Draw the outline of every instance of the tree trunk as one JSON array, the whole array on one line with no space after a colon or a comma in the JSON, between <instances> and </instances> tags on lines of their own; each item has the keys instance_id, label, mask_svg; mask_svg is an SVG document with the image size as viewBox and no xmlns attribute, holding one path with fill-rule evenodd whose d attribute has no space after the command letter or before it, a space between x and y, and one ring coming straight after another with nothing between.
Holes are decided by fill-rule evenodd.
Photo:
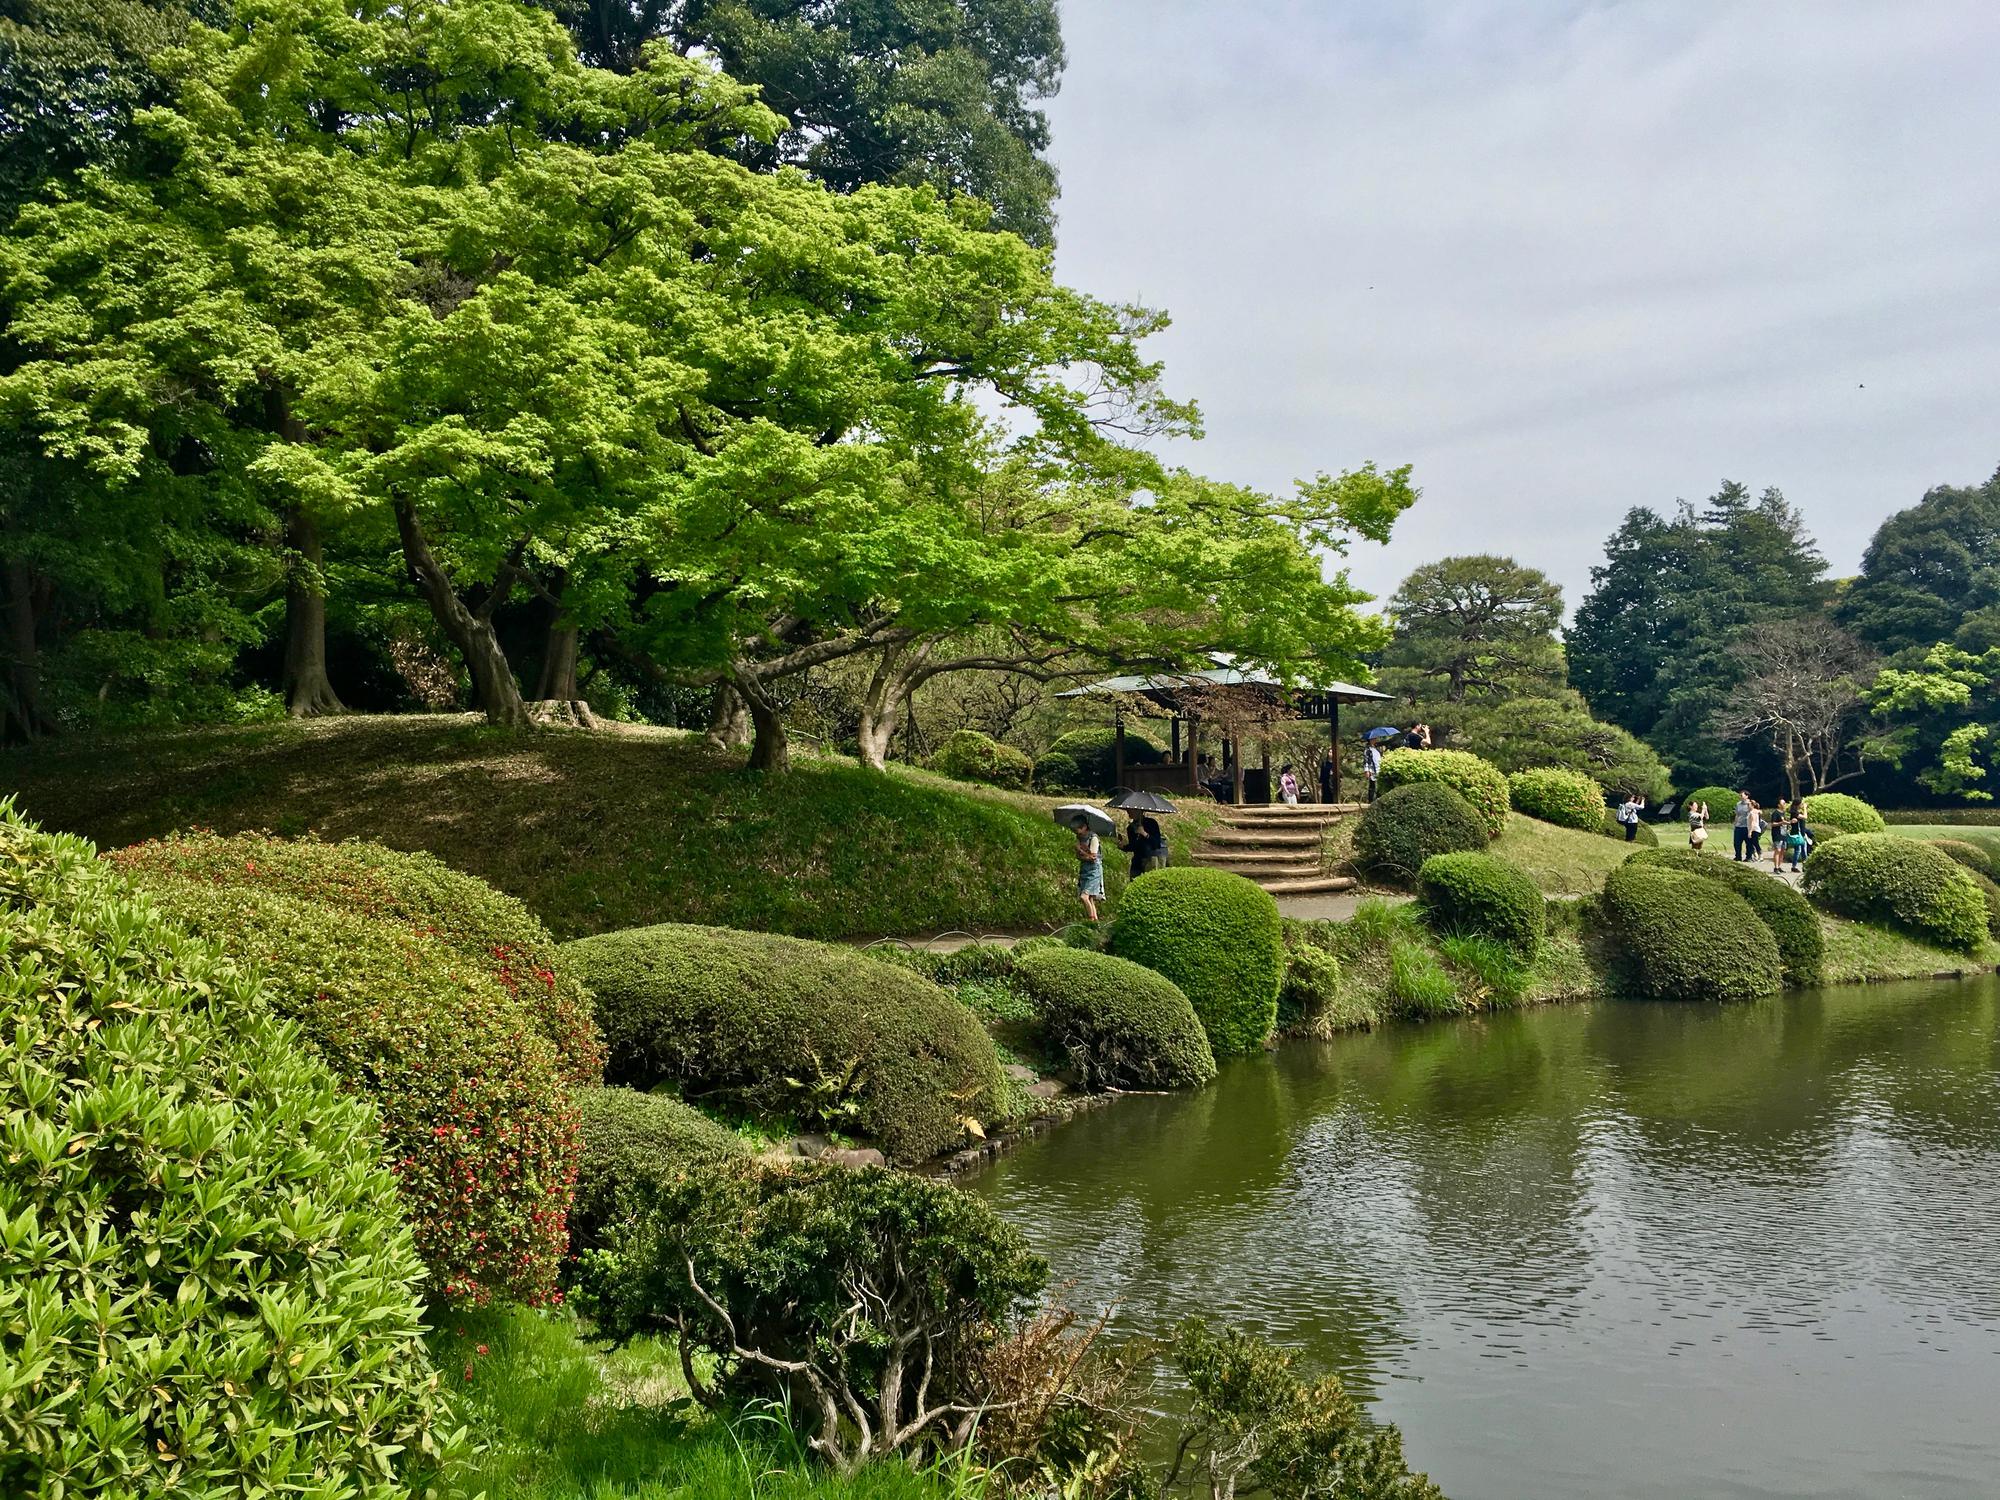
<instances>
[{"instance_id":1,"label":"tree trunk","mask_svg":"<svg viewBox=\"0 0 2000 1500\"><path fill-rule=\"evenodd\" d=\"M862 698L858 731L859 757L864 765L879 771L886 769L886 758L897 727L902 699L896 666L898 651L892 647L883 652Z\"/></svg>"},{"instance_id":2,"label":"tree trunk","mask_svg":"<svg viewBox=\"0 0 2000 1500\"><path fill-rule=\"evenodd\" d=\"M743 698L732 682L724 681L716 684L711 701L708 727L704 734L704 743L715 750L740 748L750 743L749 715Z\"/></svg>"},{"instance_id":3,"label":"tree trunk","mask_svg":"<svg viewBox=\"0 0 2000 1500\"><path fill-rule=\"evenodd\" d=\"M473 682L475 698L490 723L523 729L532 722L518 683L487 615L468 609L428 547L412 505L399 501L394 507L406 565L441 628L459 650ZM496 605L507 590L498 584L489 608Z\"/></svg>"},{"instance_id":4,"label":"tree trunk","mask_svg":"<svg viewBox=\"0 0 2000 1500\"><path fill-rule=\"evenodd\" d=\"M580 698L577 676L580 630L575 624L567 623L559 616L549 627L535 698L542 700L575 700Z\"/></svg>"},{"instance_id":5,"label":"tree trunk","mask_svg":"<svg viewBox=\"0 0 2000 1500\"><path fill-rule=\"evenodd\" d=\"M25 559L9 558L5 565L6 608L5 633L7 663L6 704L0 704L0 737L32 741L55 728L41 704L35 578Z\"/></svg>"},{"instance_id":6,"label":"tree trunk","mask_svg":"<svg viewBox=\"0 0 2000 1500\"><path fill-rule=\"evenodd\" d=\"M788 772L790 768L788 737L781 714L760 680L751 672L740 670L734 675L737 690L748 711L754 733L747 769L774 773Z\"/></svg>"},{"instance_id":7,"label":"tree trunk","mask_svg":"<svg viewBox=\"0 0 2000 1500\"><path fill-rule=\"evenodd\" d=\"M323 550L318 525L303 507L295 507L288 516L287 541L291 554L286 590L286 645L283 679L288 711L291 717L309 717L345 711L329 680L326 663L326 601L322 568Z\"/></svg>"}]
</instances>

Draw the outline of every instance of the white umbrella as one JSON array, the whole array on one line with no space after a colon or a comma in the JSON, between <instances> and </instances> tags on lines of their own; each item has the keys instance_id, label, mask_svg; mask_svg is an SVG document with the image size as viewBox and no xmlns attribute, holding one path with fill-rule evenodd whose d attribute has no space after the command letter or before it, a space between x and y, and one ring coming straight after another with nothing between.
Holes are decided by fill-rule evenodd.
<instances>
[{"instance_id":1,"label":"white umbrella","mask_svg":"<svg viewBox=\"0 0 2000 1500\"><path fill-rule=\"evenodd\" d=\"M1089 804L1064 804L1055 808L1052 815L1055 822L1066 827L1071 827L1078 818L1084 819L1091 828L1100 835L1109 835L1116 831L1116 821L1099 808Z\"/></svg>"}]
</instances>

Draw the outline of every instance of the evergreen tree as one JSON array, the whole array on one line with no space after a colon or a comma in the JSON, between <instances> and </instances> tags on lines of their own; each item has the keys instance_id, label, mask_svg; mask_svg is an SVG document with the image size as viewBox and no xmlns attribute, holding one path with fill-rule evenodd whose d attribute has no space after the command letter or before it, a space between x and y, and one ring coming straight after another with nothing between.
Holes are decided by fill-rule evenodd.
<instances>
[{"instance_id":1,"label":"evergreen tree","mask_svg":"<svg viewBox=\"0 0 2000 1500\"><path fill-rule=\"evenodd\" d=\"M1863 559L1861 574L1849 587L1839 607L1842 620L1859 638L1886 654L1925 652L1936 642L1951 641L1975 653L2000 642L2000 471L1977 487L1940 486L1930 490L1917 505L1891 515L1876 532Z\"/></svg>"}]
</instances>

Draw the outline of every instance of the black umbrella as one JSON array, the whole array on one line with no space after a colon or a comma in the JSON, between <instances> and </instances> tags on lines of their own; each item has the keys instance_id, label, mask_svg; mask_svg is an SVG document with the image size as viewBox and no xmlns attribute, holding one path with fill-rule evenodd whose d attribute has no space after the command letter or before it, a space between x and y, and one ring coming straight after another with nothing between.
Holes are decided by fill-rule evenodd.
<instances>
[{"instance_id":1,"label":"black umbrella","mask_svg":"<svg viewBox=\"0 0 2000 1500\"><path fill-rule=\"evenodd\" d=\"M1170 800L1150 791L1121 789L1110 798L1107 805L1116 810L1171 814L1177 811L1177 806Z\"/></svg>"}]
</instances>

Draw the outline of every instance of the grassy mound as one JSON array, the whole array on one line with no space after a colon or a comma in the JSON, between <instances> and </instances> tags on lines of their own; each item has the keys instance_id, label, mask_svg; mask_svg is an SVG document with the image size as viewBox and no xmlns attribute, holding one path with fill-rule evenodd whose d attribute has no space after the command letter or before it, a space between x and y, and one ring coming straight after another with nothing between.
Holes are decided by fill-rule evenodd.
<instances>
[{"instance_id":1,"label":"grassy mound","mask_svg":"<svg viewBox=\"0 0 2000 1500\"><path fill-rule=\"evenodd\" d=\"M1809 856L1804 869L1804 890L1814 901L1844 916L1892 924L1918 937L1958 951L1976 951L1986 940L1989 915L1986 900L1973 874L1930 845L1885 833L1854 833L1822 844Z\"/></svg>"},{"instance_id":2,"label":"grassy mound","mask_svg":"<svg viewBox=\"0 0 2000 1500\"><path fill-rule=\"evenodd\" d=\"M0 754L0 784L17 788L28 812L109 847L195 827L369 839L395 849L425 851L521 900L559 938L668 921L731 926L820 938L1048 928L1076 916L1072 838L1049 820L1051 801L958 783L902 767L876 774L845 758L800 756L789 776L765 777L741 770L741 754L705 751L695 736L666 730L514 733L490 729L469 716L336 717L332 719L59 741ZM1177 844L1198 834L1199 813L1165 820ZM1124 884L1123 860L1106 862L1112 894Z\"/></svg>"},{"instance_id":3,"label":"grassy mound","mask_svg":"<svg viewBox=\"0 0 2000 1500\"><path fill-rule=\"evenodd\" d=\"M1779 948L1786 984L1796 987L1815 985L1824 978L1824 941L1819 914L1797 889L1764 873L1761 866L1712 853L1681 849L1659 849L1634 853L1631 862L1649 867L1669 869L1718 881L1743 896L1767 928Z\"/></svg>"},{"instance_id":4,"label":"grassy mound","mask_svg":"<svg viewBox=\"0 0 2000 1500\"><path fill-rule=\"evenodd\" d=\"M1604 903L1607 924L1624 962L1625 982L1634 992L1650 998L1672 1000L1743 1000L1767 997L1779 989L1781 966L1776 940L1745 899L1718 881L1634 861L1613 872L1605 884Z\"/></svg>"},{"instance_id":5,"label":"grassy mound","mask_svg":"<svg viewBox=\"0 0 2000 1500\"><path fill-rule=\"evenodd\" d=\"M803 1125L848 1130L872 1140L897 1161L918 1163L962 1141L968 1120L995 1119L1001 1079L993 1042L970 1013L923 976L850 949L734 930L667 924L580 939L563 950L593 992L609 1053L607 1080L643 1089L675 1083L688 1095Z\"/></svg>"},{"instance_id":6,"label":"grassy mound","mask_svg":"<svg viewBox=\"0 0 2000 1500\"><path fill-rule=\"evenodd\" d=\"M1047 1040L1066 1054L1086 1088L1166 1089L1201 1085L1216 1076L1212 1048L1186 995L1163 975L1125 959L1089 950L1045 947L1021 956L1016 973L1038 1009Z\"/></svg>"},{"instance_id":7,"label":"grassy mound","mask_svg":"<svg viewBox=\"0 0 2000 1500\"><path fill-rule=\"evenodd\" d=\"M1284 967L1280 919L1275 899L1251 881L1224 871L1184 867L1153 871L1133 882L1116 909L1110 936L1111 951L1168 977L1191 1001L1217 1057L1250 1053L1262 1047L1275 1027L1277 998Z\"/></svg>"},{"instance_id":8,"label":"grassy mound","mask_svg":"<svg viewBox=\"0 0 2000 1500\"><path fill-rule=\"evenodd\" d=\"M10 1144L0 1159L0 1495L420 1494L455 1441L422 1340L421 1265L399 1217L372 1110L349 1094L241 969L210 945L183 935L80 840L40 835L0 803L0 1021L9 1073L0 1112Z\"/></svg>"}]
</instances>

